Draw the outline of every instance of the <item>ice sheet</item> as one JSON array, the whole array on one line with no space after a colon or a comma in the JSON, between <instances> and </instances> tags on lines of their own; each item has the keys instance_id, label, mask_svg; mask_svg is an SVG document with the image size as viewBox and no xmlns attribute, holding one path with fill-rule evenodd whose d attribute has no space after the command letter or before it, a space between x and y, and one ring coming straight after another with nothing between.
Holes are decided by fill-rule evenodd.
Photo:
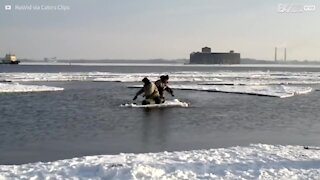
<instances>
[{"instance_id":1,"label":"ice sheet","mask_svg":"<svg viewBox=\"0 0 320 180\"><path fill-rule=\"evenodd\" d=\"M160 104L154 104L144 105L131 103L119 105L122 107L126 107L139 108L157 108L174 107L188 107L189 105L188 103L179 101L178 99L173 99L175 100L166 100L164 103Z\"/></svg>"},{"instance_id":2,"label":"ice sheet","mask_svg":"<svg viewBox=\"0 0 320 180\"><path fill-rule=\"evenodd\" d=\"M280 72L258 71L235 72L229 71L201 72L194 71L196 72L172 72L150 73L122 73L100 72L95 72L51 73L0 73L0 79L10 81L106 81L129 82L139 82L144 77L148 77L154 81L158 79L160 75L169 74L171 82L196 82L210 84L250 85L259 85L292 84L320 84L320 72Z\"/></svg>"},{"instance_id":3,"label":"ice sheet","mask_svg":"<svg viewBox=\"0 0 320 180\"><path fill-rule=\"evenodd\" d=\"M312 92L312 88L307 85L320 84L320 72L281 72L259 71L236 72L230 71L200 72L196 71L192 72L187 72L183 71L181 72L142 73L122 73L100 72L77 72L69 73L71 72L59 73L0 73L0 79L3 80L16 82L31 81L102 81L125 82L140 82L143 77L149 77L150 80L154 81L158 79L160 75L167 74L170 76L170 82L180 82L181 86L172 86L178 89L186 89L199 90L214 91L234 93L239 93L270 96L282 97L290 97L299 94ZM196 86L188 85L191 83L196 83ZM297 85L303 85L306 87L301 87ZM219 85L226 85L224 86L217 86ZM288 86L290 85L296 85L294 86Z\"/></svg>"},{"instance_id":4,"label":"ice sheet","mask_svg":"<svg viewBox=\"0 0 320 180\"><path fill-rule=\"evenodd\" d=\"M313 89L310 87L302 87L288 86L280 85L248 86L240 86L238 85L232 86L204 85L171 85L173 86L169 86L174 89L189 90L209 91L210 92L219 92L232 93L241 94L256 95L267 96L284 98L291 97L297 95L310 93Z\"/></svg>"},{"instance_id":5,"label":"ice sheet","mask_svg":"<svg viewBox=\"0 0 320 180\"><path fill-rule=\"evenodd\" d=\"M18 92L35 92L52 91L60 91L64 90L64 88L56 87L45 86L33 85L23 85L16 83L0 83L0 93Z\"/></svg>"},{"instance_id":6,"label":"ice sheet","mask_svg":"<svg viewBox=\"0 0 320 180\"><path fill-rule=\"evenodd\" d=\"M247 147L235 147L215 149L186 151L178 152L166 152L139 154L128 154L89 156L44 163L42 162L20 165L0 165L0 179L126 179L226 179L320 179L320 151L317 149L305 149L301 146L255 144Z\"/></svg>"},{"instance_id":7,"label":"ice sheet","mask_svg":"<svg viewBox=\"0 0 320 180\"><path fill-rule=\"evenodd\" d=\"M187 85L170 85L170 88L174 89L187 90L205 91L212 92L222 92L227 93L244 94L253 95L266 96L284 98L291 97L297 95L306 94L312 92L312 88L310 87L289 86L281 85L274 85L252 86L248 86L236 85L232 86L220 85L206 85L191 84ZM141 85L130 85L129 88L140 88L143 86Z\"/></svg>"}]
</instances>

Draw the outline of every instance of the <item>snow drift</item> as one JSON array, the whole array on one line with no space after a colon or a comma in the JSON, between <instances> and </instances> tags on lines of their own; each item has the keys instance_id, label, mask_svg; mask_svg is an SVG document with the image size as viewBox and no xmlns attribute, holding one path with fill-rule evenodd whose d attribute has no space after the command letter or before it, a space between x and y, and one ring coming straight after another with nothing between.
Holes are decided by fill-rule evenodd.
<instances>
[{"instance_id":1,"label":"snow drift","mask_svg":"<svg viewBox=\"0 0 320 180\"><path fill-rule=\"evenodd\" d=\"M19 165L0 165L0 179L320 179L320 151L316 149L304 149L302 146L254 144L247 147L236 147L215 149L186 151L178 152L166 152L139 154L129 154L109 155L89 156L44 163L42 162Z\"/></svg>"}]
</instances>

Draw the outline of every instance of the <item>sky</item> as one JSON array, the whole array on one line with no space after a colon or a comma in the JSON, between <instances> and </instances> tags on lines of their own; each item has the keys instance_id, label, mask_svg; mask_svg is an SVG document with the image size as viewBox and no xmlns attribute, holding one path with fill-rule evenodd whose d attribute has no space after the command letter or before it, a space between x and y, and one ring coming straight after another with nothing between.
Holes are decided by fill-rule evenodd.
<instances>
[{"instance_id":1,"label":"sky","mask_svg":"<svg viewBox=\"0 0 320 180\"><path fill-rule=\"evenodd\" d=\"M60 59L179 59L188 59L191 52L200 51L202 47L207 46L216 52L226 52L233 50L240 53L242 58L251 58L267 60L274 60L274 49L278 46L278 59L283 58L284 48L287 48L287 60L320 60L320 25L319 21L320 15L320 1L314 0L270 0L266 1L248 0L118 0L32 0L25 1L19 0L0 0L0 57L9 52L15 53L20 58L40 59L56 57ZM21 10L21 6L32 5L32 10ZM316 8L313 10L304 10L306 6ZM6 5L11 5L11 10L5 10ZM33 9L37 6L41 7L41 10ZM47 7L56 8L48 11ZM62 6L66 9L57 9Z\"/></svg>"}]
</instances>

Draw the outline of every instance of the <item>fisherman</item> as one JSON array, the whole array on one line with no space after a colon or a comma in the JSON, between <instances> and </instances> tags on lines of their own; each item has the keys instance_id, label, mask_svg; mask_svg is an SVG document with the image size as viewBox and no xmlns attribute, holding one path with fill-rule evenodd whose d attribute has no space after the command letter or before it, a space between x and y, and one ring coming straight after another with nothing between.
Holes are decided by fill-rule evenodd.
<instances>
[{"instance_id":1,"label":"fisherman","mask_svg":"<svg viewBox=\"0 0 320 180\"><path fill-rule=\"evenodd\" d=\"M160 95L158 90L155 84L152 82L146 77L142 79L142 81L144 84L144 86L138 91L133 99L134 100L136 100L139 95L143 93L144 93L145 100L142 101L142 105L150 104L154 103L156 104L160 104L161 102Z\"/></svg>"},{"instance_id":2,"label":"fisherman","mask_svg":"<svg viewBox=\"0 0 320 180\"><path fill-rule=\"evenodd\" d=\"M172 97L174 97L173 91L168 85L169 76L167 75L161 75L159 80L156 81L155 84L157 86L160 96L162 104L163 103L165 102L164 93L164 91L166 91L170 94L171 94Z\"/></svg>"}]
</instances>

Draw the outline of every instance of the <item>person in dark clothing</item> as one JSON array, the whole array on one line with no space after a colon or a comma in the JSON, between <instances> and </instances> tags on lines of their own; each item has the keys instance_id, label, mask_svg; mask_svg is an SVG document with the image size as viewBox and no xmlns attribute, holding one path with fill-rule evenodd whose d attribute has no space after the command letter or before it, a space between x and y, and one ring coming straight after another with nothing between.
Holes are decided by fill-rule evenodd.
<instances>
[{"instance_id":1,"label":"person in dark clothing","mask_svg":"<svg viewBox=\"0 0 320 180\"><path fill-rule=\"evenodd\" d=\"M144 84L144 86L138 91L133 99L134 100L136 100L139 95L143 93L144 93L145 100L142 101L142 105L150 104L154 103L156 104L160 104L161 102L160 95L158 90L155 84L149 80L149 79L145 77L142 81Z\"/></svg>"},{"instance_id":2,"label":"person in dark clothing","mask_svg":"<svg viewBox=\"0 0 320 180\"><path fill-rule=\"evenodd\" d=\"M166 91L170 94L171 94L172 97L174 97L173 90L166 84L168 84L169 76L167 75L163 75L159 77L161 78L155 82L156 87L157 86L161 100L162 103L165 102L164 93L164 91Z\"/></svg>"}]
</instances>

